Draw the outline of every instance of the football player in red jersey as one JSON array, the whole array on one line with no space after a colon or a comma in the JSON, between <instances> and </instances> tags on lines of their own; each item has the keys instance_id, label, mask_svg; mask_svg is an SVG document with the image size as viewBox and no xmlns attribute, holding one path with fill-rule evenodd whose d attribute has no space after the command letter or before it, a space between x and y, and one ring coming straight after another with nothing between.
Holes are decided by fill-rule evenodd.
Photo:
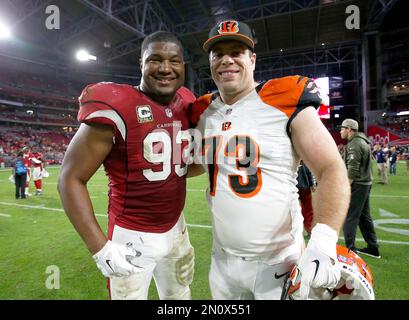
<instances>
[{"instance_id":1,"label":"football player in red jersey","mask_svg":"<svg viewBox=\"0 0 409 320\"><path fill-rule=\"evenodd\" d=\"M112 83L100 83L87 86L80 97L80 107L78 118L82 124L67 149L59 177L58 188L65 211L95 259L97 266L108 279L109 294L112 299L147 299L150 280L154 278L160 299L191 299L189 284L192 280L194 267L194 251L190 243L182 210L185 204L187 161L190 145L188 107L195 99L194 95L184 86L184 61L182 45L173 34L161 31L147 36L142 43L140 64L142 75L139 87ZM86 184L102 164L109 179L108 236L104 234L96 220Z\"/></svg>"},{"instance_id":2,"label":"football player in red jersey","mask_svg":"<svg viewBox=\"0 0 409 320\"><path fill-rule=\"evenodd\" d=\"M42 193L42 181L44 166L44 162L42 153L38 152L37 150L33 150L31 161L32 162L34 167L33 172L33 179L36 189L35 195L39 197Z\"/></svg>"},{"instance_id":3,"label":"football player in red jersey","mask_svg":"<svg viewBox=\"0 0 409 320\"><path fill-rule=\"evenodd\" d=\"M29 184L31 177L31 173L32 157L32 153L30 148L26 146L22 148L24 165L27 167L27 177L25 185L25 196L27 197L32 195L29 192Z\"/></svg>"}]
</instances>

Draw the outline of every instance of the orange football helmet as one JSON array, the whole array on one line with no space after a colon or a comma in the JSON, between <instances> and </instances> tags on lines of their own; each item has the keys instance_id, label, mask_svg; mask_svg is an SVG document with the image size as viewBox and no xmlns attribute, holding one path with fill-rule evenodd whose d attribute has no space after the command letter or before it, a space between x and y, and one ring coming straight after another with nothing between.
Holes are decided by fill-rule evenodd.
<instances>
[{"instance_id":1,"label":"orange football helmet","mask_svg":"<svg viewBox=\"0 0 409 320\"><path fill-rule=\"evenodd\" d=\"M313 288L310 290L309 299L316 300L375 300L375 297L373 287L373 278L372 273L369 267L362 258L359 257L356 253L341 245L337 245L337 256L341 270L341 278L337 285L334 289L322 288ZM297 266L294 266L290 274L286 280L281 297L282 300L296 300L300 299L299 294L301 275L300 271Z\"/></svg>"}]
</instances>

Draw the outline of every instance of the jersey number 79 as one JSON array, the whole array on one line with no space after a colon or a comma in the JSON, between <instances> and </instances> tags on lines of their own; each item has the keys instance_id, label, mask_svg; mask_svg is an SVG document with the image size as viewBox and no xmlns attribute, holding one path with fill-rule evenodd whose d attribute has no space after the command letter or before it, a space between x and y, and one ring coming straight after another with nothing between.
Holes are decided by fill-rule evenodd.
<instances>
[{"instance_id":1,"label":"jersey number 79","mask_svg":"<svg viewBox=\"0 0 409 320\"><path fill-rule=\"evenodd\" d=\"M210 195L215 196L216 192L217 179L219 166L218 161L220 149L224 152L224 165L228 165L233 162L236 168L239 172L236 174L228 174L228 180L230 188L237 196L244 198L249 198L254 196L260 191L262 184L261 170L258 166L260 159L260 152L258 144L249 136L239 135L235 135L229 139L223 148L223 136L213 136L202 139L202 156L205 157L205 162L208 166L210 185Z\"/></svg>"}]
</instances>

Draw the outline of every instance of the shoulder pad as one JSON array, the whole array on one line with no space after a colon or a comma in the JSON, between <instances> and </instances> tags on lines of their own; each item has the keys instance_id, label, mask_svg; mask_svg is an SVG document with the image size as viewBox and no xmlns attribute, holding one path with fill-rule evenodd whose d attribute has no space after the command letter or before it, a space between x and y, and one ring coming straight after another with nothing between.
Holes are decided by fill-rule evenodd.
<instances>
[{"instance_id":1,"label":"shoulder pad","mask_svg":"<svg viewBox=\"0 0 409 320\"><path fill-rule=\"evenodd\" d=\"M177 92L180 96L184 102L189 104L194 102L196 99L195 95L187 88L183 86L180 88L179 88Z\"/></svg>"},{"instance_id":2,"label":"shoulder pad","mask_svg":"<svg viewBox=\"0 0 409 320\"><path fill-rule=\"evenodd\" d=\"M288 93L296 87L299 76L289 76L285 77L272 79L266 82L263 86L261 90L266 91L268 92L265 92L272 95L276 95L284 93Z\"/></svg>"},{"instance_id":3,"label":"shoulder pad","mask_svg":"<svg viewBox=\"0 0 409 320\"><path fill-rule=\"evenodd\" d=\"M313 80L312 79L299 76L299 78L304 78L299 81L299 82L302 89L301 93L299 97L299 101L297 107L297 108L302 107L314 106L315 108L319 107L322 102L322 100L317 86Z\"/></svg>"},{"instance_id":4,"label":"shoulder pad","mask_svg":"<svg viewBox=\"0 0 409 320\"><path fill-rule=\"evenodd\" d=\"M264 84L259 93L260 98L266 103L278 109L286 114L290 118L296 111L300 111L307 106L313 106L317 108L321 103L321 99L319 96L318 88L312 80L306 77L300 76L289 76L284 78L273 79Z\"/></svg>"},{"instance_id":5,"label":"shoulder pad","mask_svg":"<svg viewBox=\"0 0 409 320\"><path fill-rule=\"evenodd\" d=\"M122 106L129 95L127 91L132 86L126 85L122 85L106 82L101 82L101 83L89 85L84 89L79 99L80 103L80 106L77 118L79 122L87 123L88 124L95 123L111 125L114 127L116 136L119 132L125 141L126 136L125 123L117 110Z\"/></svg>"},{"instance_id":6,"label":"shoulder pad","mask_svg":"<svg viewBox=\"0 0 409 320\"><path fill-rule=\"evenodd\" d=\"M95 84L91 84L85 87L81 94L79 98L80 106L87 103L92 102L100 102L105 103L109 105L113 105L115 101L122 99L125 93L125 89L129 87L128 85L122 85L110 82L102 82Z\"/></svg>"},{"instance_id":7,"label":"shoulder pad","mask_svg":"<svg viewBox=\"0 0 409 320\"><path fill-rule=\"evenodd\" d=\"M213 94L207 94L200 97L192 104L190 112L190 118L191 126L194 127L198 124L201 114L208 108L211 103L213 99Z\"/></svg>"}]
</instances>

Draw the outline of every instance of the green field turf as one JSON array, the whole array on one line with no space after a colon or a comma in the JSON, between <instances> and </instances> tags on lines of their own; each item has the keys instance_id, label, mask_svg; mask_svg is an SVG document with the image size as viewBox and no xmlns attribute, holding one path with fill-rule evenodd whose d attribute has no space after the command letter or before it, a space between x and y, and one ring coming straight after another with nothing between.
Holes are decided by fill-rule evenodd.
<instances>
[{"instance_id":1,"label":"green field turf","mask_svg":"<svg viewBox=\"0 0 409 320\"><path fill-rule=\"evenodd\" d=\"M44 180L43 195L39 197L33 196L25 200L14 200L14 185L8 181L10 170L0 170L0 299L108 299L106 283L83 243L73 228L63 211L56 189L56 184L59 167L49 167L50 177ZM398 175L390 177L390 184L386 186L377 184L378 179L377 175L372 189L371 206L372 215L377 224L376 231L380 240L381 260L363 257L373 271L376 299L409 299L409 279L407 275L409 270L409 176L405 176L405 163L398 163ZM189 179L186 206L184 210L189 229L191 241L196 251L195 277L191 287L193 299L210 299L209 287L207 279L210 261L211 235L210 218L205 200L206 176ZM107 179L101 169L89 183L89 189L99 223L106 231ZM47 289L48 277L55 275L55 269L46 273L49 266L57 266L60 274L59 289ZM155 289L151 285L150 299L158 299ZM363 246L363 241L359 240L356 245ZM29 191L34 193L34 188L32 183ZM378 224L383 219L385 223ZM52 282L56 287L58 282ZM358 239L362 238L358 232ZM396 233L397 230L404 234Z\"/></svg>"}]
</instances>

